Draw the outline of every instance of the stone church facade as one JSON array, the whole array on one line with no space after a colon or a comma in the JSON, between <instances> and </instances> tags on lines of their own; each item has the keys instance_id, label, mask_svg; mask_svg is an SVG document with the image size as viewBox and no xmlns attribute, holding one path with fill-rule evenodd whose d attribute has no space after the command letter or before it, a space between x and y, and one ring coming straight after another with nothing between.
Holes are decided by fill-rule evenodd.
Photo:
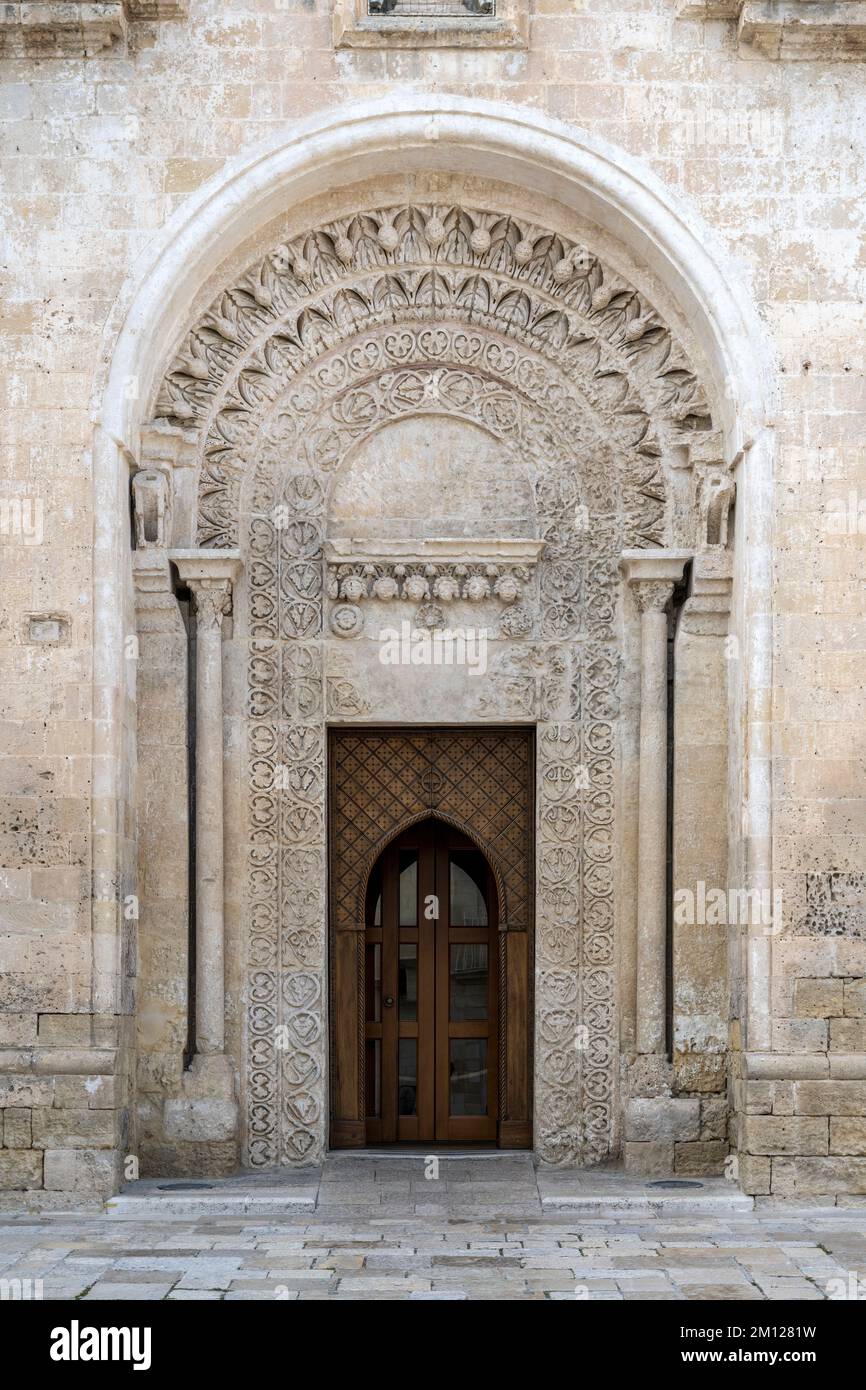
<instances>
[{"instance_id":1,"label":"stone church facade","mask_svg":"<svg viewBox=\"0 0 866 1390\"><path fill-rule=\"evenodd\" d=\"M580 0L244 0L6 6L0 16L6 252L0 755L0 1205L46 1207L100 1201L129 1176L195 1177L318 1163L329 1148L478 1142L531 1150L544 1165L614 1164L648 1178L725 1175L756 1199L858 1205L866 1198L866 885L863 361L864 34L857 6L796 0L582 4Z\"/></svg>"}]
</instances>

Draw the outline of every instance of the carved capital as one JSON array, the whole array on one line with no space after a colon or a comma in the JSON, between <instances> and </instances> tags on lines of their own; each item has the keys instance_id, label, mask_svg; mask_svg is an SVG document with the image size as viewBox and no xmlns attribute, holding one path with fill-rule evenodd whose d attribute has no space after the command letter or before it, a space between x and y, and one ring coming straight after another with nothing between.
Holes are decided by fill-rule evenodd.
<instances>
[{"instance_id":1,"label":"carved capital","mask_svg":"<svg viewBox=\"0 0 866 1390\"><path fill-rule=\"evenodd\" d=\"M227 579L196 579L189 581L189 586L194 595L197 624L199 630L221 630L223 616L229 615L232 610L232 582Z\"/></svg>"},{"instance_id":2,"label":"carved capital","mask_svg":"<svg viewBox=\"0 0 866 1390\"><path fill-rule=\"evenodd\" d=\"M188 585L195 598L198 630L204 632L221 630L223 617L231 612L233 584L241 572L242 562L239 552L223 550L171 551L170 557L177 569L180 579Z\"/></svg>"},{"instance_id":3,"label":"carved capital","mask_svg":"<svg viewBox=\"0 0 866 1390\"><path fill-rule=\"evenodd\" d=\"M620 563L621 570L633 591L640 613L663 611L671 599L675 585L682 580L686 563L691 557L691 552L682 550L659 550L623 551Z\"/></svg>"},{"instance_id":4,"label":"carved capital","mask_svg":"<svg viewBox=\"0 0 866 1390\"><path fill-rule=\"evenodd\" d=\"M637 606L641 614L654 611L663 611L667 606L673 594L674 586L673 581L654 580L634 581L632 586Z\"/></svg>"}]
</instances>

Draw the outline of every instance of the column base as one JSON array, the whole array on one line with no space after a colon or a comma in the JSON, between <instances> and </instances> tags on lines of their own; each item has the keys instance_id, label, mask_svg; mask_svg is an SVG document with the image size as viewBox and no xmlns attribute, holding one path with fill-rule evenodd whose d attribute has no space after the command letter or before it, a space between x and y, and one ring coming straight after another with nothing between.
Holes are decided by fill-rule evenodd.
<instances>
[{"instance_id":1,"label":"column base","mask_svg":"<svg viewBox=\"0 0 866 1390\"><path fill-rule=\"evenodd\" d=\"M237 1139L239 1114L235 1093L234 1073L229 1058L221 1054L198 1054L193 1060L190 1069L184 1074L182 1082L182 1098L166 1100L164 1110L165 1133L168 1138L188 1142L227 1142Z\"/></svg>"},{"instance_id":2,"label":"column base","mask_svg":"<svg viewBox=\"0 0 866 1390\"><path fill-rule=\"evenodd\" d=\"M717 1094L675 1095L674 1067L663 1054L632 1056L628 1067L623 1154L625 1170L633 1175L694 1177L720 1175L724 1172L727 1153L727 1110L724 1097Z\"/></svg>"}]
</instances>

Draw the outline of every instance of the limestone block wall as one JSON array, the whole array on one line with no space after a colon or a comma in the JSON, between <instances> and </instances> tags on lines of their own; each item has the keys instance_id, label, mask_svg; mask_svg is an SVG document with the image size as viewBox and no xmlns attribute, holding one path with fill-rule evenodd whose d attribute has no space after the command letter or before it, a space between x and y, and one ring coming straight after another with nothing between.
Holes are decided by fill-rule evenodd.
<instances>
[{"instance_id":1,"label":"limestone block wall","mask_svg":"<svg viewBox=\"0 0 866 1390\"><path fill-rule=\"evenodd\" d=\"M741 887L745 787L738 771L745 715L763 718L772 770L774 886L782 891L781 929L762 942L764 1014L742 984L756 937L745 931L729 943L736 1065L731 1091L743 1186L769 1198L807 1195L841 1203L865 1193L862 981L866 975L866 892L864 527L863 218L866 71L854 46L843 62L805 52L780 62L739 41L732 19L678 18L671 0L529 0L527 49L334 48L330 0L191 0L186 15L142 21L139 7L117 5L118 23L94 43L24 42L15 4L4 7L0 80L0 147L6 191L2 213L7 285L0 314L2 346L0 490L0 1080L2 1200L58 1202L110 1190L130 1149L129 1096L140 923L124 914L124 901L137 895L134 663L121 690L107 676L103 653L135 632L126 517L128 477L118 477L116 497L93 495L94 413L118 321L112 308L142 254L177 207L240 154L316 111L410 91L437 90L520 104L591 131L642 162L723 247L760 312L779 374L775 418L747 424L778 439L773 487L774 685L771 694L745 692L731 727L730 886ZM116 595L114 631L93 630L93 540L126 556L127 587ZM754 543L746 517L737 517L738 544Z\"/></svg>"}]
</instances>

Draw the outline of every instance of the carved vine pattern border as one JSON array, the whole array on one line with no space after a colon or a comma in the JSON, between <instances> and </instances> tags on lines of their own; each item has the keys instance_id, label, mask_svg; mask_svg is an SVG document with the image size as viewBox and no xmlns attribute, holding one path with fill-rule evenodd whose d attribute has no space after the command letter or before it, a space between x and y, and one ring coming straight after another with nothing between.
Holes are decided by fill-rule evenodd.
<instances>
[{"instance_id":1,"label":"carved vine pattern border","mask_svg":"<svg viewBox=\"0 0 866 1390\"><path fill-rule=\"evenodd\" d=\"M309 1000L324 998L323 961L325 845L323 771L325 715L355 718L369 713L357 691L335 670L326 671L322 633L324 600L321 550L331 478L276 465L276 456L257 466L249 502L249 601L251 718L275 718L277 726L250 724L250 758L265 767L253 812L256 840L269 840L268 848L253 844L250 883L254 898L251 920L249 1158L254 1165L317 1158L324 1147L322 1017L310 1018ZM623 539L621 520L588 535L576 529L575 512L582 481L568 471L563 457L557 477L548 470L537 478L536 499L547 550L541 576L542 604L536 621L543 674L518 675L505 693L517 702L514 711L495 699L479 717L539 716L538 942L536 1140L540 1153L554 1163L600 1158L610 1151L614 1081L613 856L613 728L619 665L614 634L616 559ZM267 1044L279 1023L289 1030L293 1052L285 1058ZM275 767L289 759L289 782L274 794ZM579 1022L588 1029L588 1047L582 1057L574 1046ZM510 412L499 421L503 440L510 438L517 422ZM282 504L293 520L283 529L274 526L273 515ZM370 427L345 426L346 448ZM273 978L260 968L264 959L277 966ZM578 646L583 660L572 663L572 651ZM540 653L528 646L529 665Z\"/></svg>"}]
</instances>

